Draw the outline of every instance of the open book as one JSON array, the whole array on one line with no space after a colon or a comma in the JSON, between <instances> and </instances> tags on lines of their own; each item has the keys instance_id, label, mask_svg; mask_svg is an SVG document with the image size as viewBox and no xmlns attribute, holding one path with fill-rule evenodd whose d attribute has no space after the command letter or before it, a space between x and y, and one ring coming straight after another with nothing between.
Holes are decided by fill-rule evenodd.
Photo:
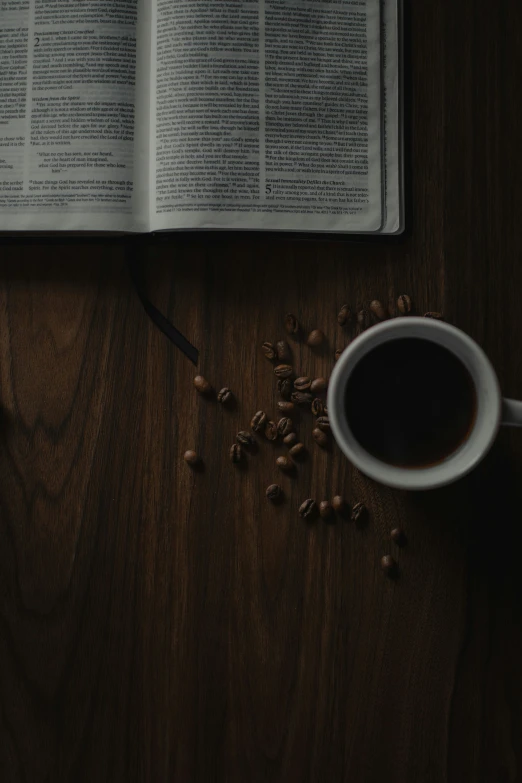
<instances>
[{"instance_id":1,"label":"open book","mask_svg":"<svg viewBox=\"0 0 522 783\"><path fill-rule=\"evenodd\" d=\"M272 230L395 234L403 230L403 181L401 97L401 0L0 0L0 231L87 231L142 232L184 229Z\"/></svg>"}]
</instances>

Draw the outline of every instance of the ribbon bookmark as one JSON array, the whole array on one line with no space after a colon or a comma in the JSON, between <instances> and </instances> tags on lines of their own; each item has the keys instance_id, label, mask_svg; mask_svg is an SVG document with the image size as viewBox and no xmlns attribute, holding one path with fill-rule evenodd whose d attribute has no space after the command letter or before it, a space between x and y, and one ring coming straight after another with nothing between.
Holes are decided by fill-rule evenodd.
<instances>
[{"instance_id":1,"label":"ribbon bookmark","mask_svg":"<svg viewBox=\"0 0 522 783\"><path fill-rule=\"evenodd\" d=\"M136 248L130 247L130 257L128 261L129 272L137 293L146 313L153 322L168 338L173 343L187 356L194 365L198 365L199 352L187 339L151 302L148 298L145 279L143 262L136 257L137 253Z\"/></svg>"}]
</instances>

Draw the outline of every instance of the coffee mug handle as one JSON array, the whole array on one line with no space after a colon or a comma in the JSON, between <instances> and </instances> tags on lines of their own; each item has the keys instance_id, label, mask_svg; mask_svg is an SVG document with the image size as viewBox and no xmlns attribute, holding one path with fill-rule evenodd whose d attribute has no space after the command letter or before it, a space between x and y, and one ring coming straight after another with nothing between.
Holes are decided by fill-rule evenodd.
<instances>
[{"instance_id":1,"label":"coffee mug handle","mask_svg":"<svg viewBox=\"0 0 522 783\"><path fill-rule=\"evenodd\" d=\"M502 425L522 427L522 402L505 398L503 399L502 414Z\"/></svg>"}]
</instances>

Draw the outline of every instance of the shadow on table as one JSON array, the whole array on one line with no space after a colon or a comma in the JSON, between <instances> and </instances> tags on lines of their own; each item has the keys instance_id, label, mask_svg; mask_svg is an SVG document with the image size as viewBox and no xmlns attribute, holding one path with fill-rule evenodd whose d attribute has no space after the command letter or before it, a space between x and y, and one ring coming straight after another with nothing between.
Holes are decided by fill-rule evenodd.
<instances>
[{"instance_id":1,"label":"shadow on table","mask_svg":"<svg viewBox=\"0 0 522 783\"><path fill-rule=\"evenodd\" d=\"M345 270L347 253L351 253L350 263L353 272L371 269L373 275L382 278L390 256L397 264L403 256L400 246L359 245L343 241L317 237L304 241L303 237L270 234L183 232L182 234L121 236L97 235L78 236L70 235L0 237L0 280L48 280L54 282L80 282L93 279L93 270L102 265L110 277L118 274L131 251L138 254L145 263L147 279L152 287L182 278L190 280L198 276L205 282L209 276L216 276L245 295L257 297L257 286L252 286L250 273L254 267L259 279L288 280L290 284L300 277L313 279L320 269L321 279L330 270L334 286L336 263ZM245 267L251 271L245 278Z\"/></svg>"},{"instance_id":2,"label":"shadow on table","mask_svg":"<svg viewBox=\"0 0 522 783\"><path fill-rule=\"evenodd\" d=\"M522 441L519 447L516 437L502 433L491 451L475 471L460 481L439 490L411 494L408 501L410 508L423 517L447 530L451 527L456 543L460 545L467 557L469 583L481 582L486 584L491 598L522 613L522 476L517 466L521 465Z\"/></svg>"}]
</instances>

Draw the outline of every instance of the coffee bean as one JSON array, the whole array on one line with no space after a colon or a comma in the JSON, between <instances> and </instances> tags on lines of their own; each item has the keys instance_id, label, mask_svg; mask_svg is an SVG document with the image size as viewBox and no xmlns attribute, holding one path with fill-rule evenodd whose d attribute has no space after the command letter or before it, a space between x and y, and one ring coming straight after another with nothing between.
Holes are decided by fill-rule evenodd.
<instances>
[{"instance_id":1,"label":"coffee bean","mask_svg":"<svg viewBox=\"0 0 522 783\"><path fill-rule=\"evenodd\" d=\"M338 495L333 498L332 502L333 510L341 516L346 516L349 509L348 505L342 496Z\"/></svg>"},{"instance_id":2,"label":"coffee bean","mask_svg":"<svg viewBox=\"0 0 522 783\"><path fill-rule=\"evenodd\" d=\"M286 364L280 364L275 367L274 371L275 375L279 378L284 379L288 378L293 375L293 366Z\"/></svg>"},{"instance_id":3,"label":"coffee bean","mask_svg":"<svg viewBox=\"0 0 522 783\"><path fill-rule=\"evenodd\" d=\"M381 558L380 564L382 569L386 575L393 578L393 577L397 576L397 564L393 557L386 555Z\"/></svg>"},{"instance_id":4,"label":"coffee bean","mask_svg":"<svg viewBox=\"0 0 522 783\"><path fill-rule=\"evenodd\" d=\"M198 374L193 380L193 384L197 391L201 394L207 395L212 392L212 387L208 381L202 376Z\"/></svg>"},{"instance_id":5,"label":"coffee bean","mask_svg":"<svg viewBox=\"0 0 522 783\"><path fill-rule=\"evenodd\" d=\"M240 445L250 447L254 446L257 442L250 432L246 431L241 431L237 433L236 438L237 441Z\"/></svg>"},{"instance_id":6,"label":"coffee bean","mask_svg":"<svg viewBox=\"0 0 522 783\"><path fill-rule=\"evenodd\" d=\"M284 456L279 456L276 461L276 465L283 471L289 472L294 468L294 464L291 458Z\"/></svg>"},{"instance_id":7,"label":"coffee bean","mask_svg":"<svg viewBox=\"0 0 522 783\"><path fill-rule=\"evenodd\" d=\"M300 392L296 391L291 394L291 400L295 403L299 405L311 405L314 398L310 393L304 392Z\"/></svg>"},{"instance_id":8,"label":"coffee bean","mask_svg":"<svg viewBox=\"0 0 522 783\"><path fill-rule=\"evenodd\" d=\"M262 352L269 361L274 360L276 356L276 350L274 345L270 342L264 342L261 347Z\"/></svg>"},{"instance_id":9,"label":"coffee bean","mask_svg":"<svg viewBox=\"0 0 522 783\"><path fill-rule=\"evenodd\" d=\"M275 502L281 498L282 494L282 488L276 484L271 484L266 490L266 498L272 502Z\"/></svg>"},{"instance_id":10,"label":"coffee bean","mask_svg":"<svg viewBox=\"0 0 522 783\"><path fill-rule=\"evenodd\" d=\"M299 514L302 518L307 519L311 519L316 515L317 511L317 505L313 499L306 499L300 506L299 510Z\"/></svg>"},{"instance_id":11,"label":"coffee bean","mask_svg":"<svg viewBox=\"0 0 522 783\"><path fill-rule=\"evenodd\" d=\"M278 401L277 406L277 407L280 412L289 414L292 413L295 409L295 407L293 403L288 401Z\"/></svg>"},{"instance_id":12,"label":"coffee bean","mask_svg":"<svg viewBox=\"0 0 522 783\"><path fill-rule=\"evenodd\" d=\"M311 404L311 410L314 416L322 416L324 412L324 401L319 398L315 398Z\"/></svg>"},{"instance_id":13,"label":"coffee bean","mask_svg":"<svg viewBox=\"0 0 522 783\"><path fill-rule=\"evenodd\" d=\"M325 377L321 377L314 379L312 383L310 389L313 394L317 394L322 393L326 391L328 387L328 381Z\"/></svg>"},{"instance_id":14,"label":"coffee bean","mask_svg":"<svg viewBox=\"0 0 522 783\"><path fill-rule=\"evenodd\" d=\"M411 299L409 295L402 295L398 297L397 306L401 314L406 315L412 312L412 303Z\"/></svg>"},{"instance_id":15,"label":"coffee bean","mask_svg":"<svg viewBox=\"0 0 522 783\"><path fill-rule=\"evenodd\" d=\"M320 329L316 329L311 331L307 338L307 344L311 347L316 347L320 346L323 342L325 338L324 334Z\"/></svg>"},{"instance_id":16,"label":"coffee bean","mask_svg":"<svg viewBox=\"0 0 522 783\"><path fill-rule=\"evenodd\" d=\"M351 323L353 316L351 308L348 304L344 304L341 308L339 312L337 318L338 322L342 327L350 323Z\"/></svg>"},{"instance_id":17,"label":"coffee bean","mask_svg":"<svg viewBox=\"0 0 522 783\"><path fill-rule=\"evenodd\" d=\"M324 519L330 518L333 514L333 510L331 504L326 499L319 504L319 510L320 516Z\"/></svg>"},{"instance_id":18,"label":"coffee bean","mask_svg":"<svg viewBox=\"0 0 522 783\"><path fill-rule=\"evenodd\" d=\"M259 432L263 430L267 422L267 417L266 413L262 411L258 411L254 416L251 421L251 429L255 432Z\"/></svg>"},{"instance_id":19,"label":"coffee bean","mask_svg":"<svg viewBox=\"0 0 522 783\"><path fill-rule=\"evenodd\" d=\"M200 461L200 460L196 452L192 450L187 450L184 454L184 459L188 465L192 467L196 466Z\"/></svg>"},{"instance_id":20,"label":"coffee bean","mask_svg":"<svg viewBox=\"0 0 522 783\"><path fill-rule=\"evenodd\" d=\"M438 312L431 311L424 314L424 317L439 320L443 320L443 316L442 314Z\"/></svg>"},{"instance_id":21,"label":"coffee bean","mask_svg":"<svg viewBox=\"0 0 522 783\"><path fill-rule=\"evenodd\" d=\"M236 443L232 445L229 452L232 463L237 464L241 462L242 456L242 450L240 445Z\"/></svg>"},{"instance_id":22,"label":"coffee bean","mask_svg":"<svg viewBox=\"0 0 522 783\"><path fill-rule=\"evenodd\" d=\"M230 389L225 387L218 392L217 398L219 402L225 405L230 403L233 399L233 395Z\"/></svg>"},{"instance_id":23,"label":"coffee bean","mask_svg":"<svg viewBox=\"0 0 522 783\"><path fill-rule=\"evenodd\" d=\"M340 348L335 351L335 361L337 361L340 357L344 349L343 349Z\"/></svg>"},{"instance_id":24,"label":"coffee bean","mask_svg":"<svg viewBox=\"0 0 522 783\"><path fill-rule=\"evenodd\" d=\"M362 502L358 502L352 507L351 518L352 521L360 525L366 521L367 517L367 508Z\"/></svg>"},{"instance_id":25,"label":"coffee bean","mask_svg":"<svg viewBox=\"0 0 522 783\"><path fill-rule=\"evenodd\" d=\"M402 529L398 528L394 528L390 533L391 540L395 543L402 548L406 543L406 537Z\"/></svg>"},{"instance_id":26,"label":"coffee bean","mask_svg":"<svg viewBox=\"0 0 522 783\"><path fill-rule=\"evenodd\" d=\"M316 422L316 426L320 429L325 432L330 432L330 424L328 416L319 416Z\"/></svg>"},{"instance_id":27,"label":"coffee bean","mask_svg":"<svg viewBox=\"0 0 522 783\"><path fill-rule=\"evenodd\" d=\"M310 388L311 384L311 378L304 376L294 379L294 388L298 391L305 391Z\"/></svg>"},{"instance_id":28,"label":"coffee bean","mask_svg":"<svg viewBox=\"0 0 522 783\"><path fill-rule=\"evenodd\" d=\"M327 434L319 428L315 428L312 432L312 434L317 444L322 448L326 447L328 445L329 441Z\"/></svg>"},{"instance_id":29,"label":"coffee bean","mask_svg":"<svg viewBox=\"0 0 522 783\"><path fill-rule=\"evenodd\" d=\"M275 441L278 436L278 429L276 424L272 421L268 421L265 427L264 433L266 438L271 441Z\"/></svg>"},{"instance_id":30,"label":"coffee bean","mask_svg":"<svg viewBox=\"0 0 522 783\"><path fill-rule=\"evenodd\" d=\"M293 382L289 379L280 379L277 384L278 390L282 398L286 400L290 400L293 388Z\"/></svg>"},{"instance_id":31,"label":"coffee bean","mask_svg":"<svg viewBox=\"0 0 522 783\"><path fill-rule=\"evenodd\" d=\"M357 313L357 323L360 330L364 330L368 328L371 324L370 313L368 309L364 308Z\"/></svg>"},{"instance_id":32,"label":"coffee bean","mask_svg":"<svg viewBox=\"0 0 522 783\"><path fill-rule=\"evenodd\" d=\"M282 362L289 362L291 358L291 350L289 344L284 340L282 340L277 342L275 347L276 351L277 358Z\"/></svg>"},{"instance_id":33,"label":"coffee bean","mask_svg":"<svg viewBox=\"0 0 522 783\"><path fill-rule=\"evenodd\" d=\"M306 450L306 449L303 443L299 442L296 443L290 448L289 453L293 458L303 456Z\"/></svg>"},{"instance_id":34,"label":"coffee bean","mask_svg":"<svg viewBox=\"0 0 522 783\"><path fill-rule=\"evenodd\" d=\"M277 428L279 434L284 437L293 431L293 424L292 420L288 417L283 417L278 421Z\"/></svg>"},{"instance_id":35,"label":"coffee bean","mask_svg":"<svg viewBox=\"0 0 522 783\"><path fill-rule=\"evenodd\" d=\"M378 300L373 300L370 304L370 310L372 314L377 321L381 321L385 320L388 316L384 307L382 303Z\"/></svg>"},{"instance_id":36,"label":"coffee bean","mask_svg":"<svg viewBox=\"0 0 522 783\"><path fill-rule=\"evenodd\" d=\"M287 332L291 335L297 335L299 331L299 323L297 319L293 314L290 313L286 315L285 322L285 328Z\"/></svg>"},{"instance_id":37,"label":"coffee bean","mask_svg":"<svg viewBox=\"0 0 522 783\"><path fill-rule=\"evenodd\" d=\"M294 446L298 442L298 438L296 432L292 432L290 433L284 437L283 441L289 448Z\"/></svg>"}]
</instances>

